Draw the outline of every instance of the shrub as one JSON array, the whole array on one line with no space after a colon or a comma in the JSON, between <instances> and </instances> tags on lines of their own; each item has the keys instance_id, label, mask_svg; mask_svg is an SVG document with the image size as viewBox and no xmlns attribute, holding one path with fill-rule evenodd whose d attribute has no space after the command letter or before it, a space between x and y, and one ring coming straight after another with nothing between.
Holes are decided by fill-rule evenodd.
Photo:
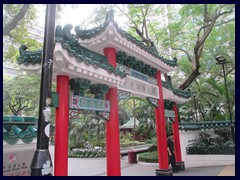
<instances>
[{"instance_id":1,"label":"shrub","mask_svg":"<svg viewBox=\"0 0 240 180\"><path fill-rule=\"evenodd\" d=\"M89 149L78 149L77 148L73 149L73 150L69 152L69 157L72 158L70 157L75 158L86 158L101 157L105 157L105 150L101 148L99 149L93 149L95 148Z\"/></svg>"},{"instance_id":2,"label":"shrub","mask_svg":"<svg viewBox=\"0 0 240 180\"><path fill-rule=\"evenodd\" d=\"M139 161L153 163L158 163L158 155L157 151L154 151L150 152L142 153L138 155Z\"/></svg>"}]
</instances>

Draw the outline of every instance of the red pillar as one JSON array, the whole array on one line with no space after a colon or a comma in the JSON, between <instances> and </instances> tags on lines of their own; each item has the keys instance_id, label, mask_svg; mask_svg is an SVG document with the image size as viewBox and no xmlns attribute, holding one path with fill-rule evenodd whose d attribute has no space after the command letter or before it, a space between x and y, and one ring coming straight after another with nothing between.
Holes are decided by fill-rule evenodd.
<instances>
[{"instance_id":1,"label":"red pillar","mask_svg":"<svg viewBox=\"0 0 240 180\"><path fill-rule=\"evenodd\" d=\"M61 76L57 76L57 92L59 96L59 106L56 110L55 134L55 149L54 168L54 175L57 176L67 176L68 174L68 132L69 112L69 77L64 75L59 75Z\"/></svg>"},{"instance_id":2,"label":"red pillar","mask_svg":"<svg viewBox=\"0 0 240 180\"><path fill-rule=\"evenodd\" d=\"M111 110L110 114L109 119L106 123L106 149L107 169L107 176L121 176L120 154L120 149L119 130L118 109L118 101L117 88L109 88L109 90L106 96L106 100L110 100L110 110ZM109 64L113 65L116 69L116 52L115 48L105 48L104 51L105 56L108 58Z\"/></svg>"},{"instance_id":3,"label":"red pillar","mask_svg":"<svg viewBox=\"0 0 240 180\"><path fill-rule=\"evenodd\" d=\"M163 93L162 88L161 73L162 72L158 71L156 76L157 82L159 89L159 93L158 106L159 107L155 108L156 128L157 140L158 158L159 164L159 168L163 170L168 170L169 168L168 159L167 144L166 127L164 110Z\"/></svg>"},{"instance_id":4,"label":"red pillar","mask_svg":"<svg viewBox=\"0 0 240 180\"><path fill-rule=\"evenodd\" d=\"M172 125L173 134L174 136L174 140L175 154L176 162L182 162L181 151L180 143L179 132L178 125L179 125L178 121L179 117L178 119L178 112L177 105L175 102L174 105L175 119L174 117L175 122Z\"/></svg>"}]
</instances>

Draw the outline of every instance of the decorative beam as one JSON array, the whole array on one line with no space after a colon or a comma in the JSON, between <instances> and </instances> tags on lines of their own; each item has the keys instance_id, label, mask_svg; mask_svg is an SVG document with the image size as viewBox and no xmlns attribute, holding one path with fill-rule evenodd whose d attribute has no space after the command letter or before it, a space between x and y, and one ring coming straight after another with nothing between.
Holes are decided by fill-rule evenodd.
<instances>
[{"instance_id":1,"label":"decorative beam","mask_svg":"<svg viewBox=\"0 0 240 180\"><path fill-rule=\"evenodd\" d=\"M119 100L124 100L128 98L131 94L130 92L129 92L118 90L118 100L121 101Z\"/></svg>"},{"instance_id":2,"label":"decorative beam","mask_svg":"<svg viewBox=\"0 0 240 180\"><path fill-rule=\"evenodd\" d=\"M69 97L69 109L87 110L95 111L106 112L110 112L110 101L105 100L101 100L97 99L83 97L76 95L70 94Z\"/></svg>"},{"instance_id":3,"label":"decorative beam","mask_svg":"<svg viewBox=\"0 0 240 180\"><path fill-rule=\"evenodd\" d=\"M155 107L158 107L158 99L153 98L149 97L145 98L147 99L147 101Z\"/></svg>"}]
</instances>

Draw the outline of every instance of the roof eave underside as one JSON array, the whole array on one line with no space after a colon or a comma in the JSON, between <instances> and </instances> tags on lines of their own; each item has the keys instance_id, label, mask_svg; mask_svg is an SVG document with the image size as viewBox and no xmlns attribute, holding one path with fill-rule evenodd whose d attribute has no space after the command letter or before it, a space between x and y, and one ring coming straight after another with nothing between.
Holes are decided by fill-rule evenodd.
<instances>
[{"instance_id":1,"label":"roof eave underside","mask_svg":"<svg viewBox=\"0 0 240 180\"><path fill-rule=\"evenodd\" d=\"M163 96L165 100L169 100L178 103L176 104L180 104L190 100L192 98L186 98L179 96L175 95L172 90L170 90L164 87L162 87L163 89Z\"/></svg>"}]
</instances>

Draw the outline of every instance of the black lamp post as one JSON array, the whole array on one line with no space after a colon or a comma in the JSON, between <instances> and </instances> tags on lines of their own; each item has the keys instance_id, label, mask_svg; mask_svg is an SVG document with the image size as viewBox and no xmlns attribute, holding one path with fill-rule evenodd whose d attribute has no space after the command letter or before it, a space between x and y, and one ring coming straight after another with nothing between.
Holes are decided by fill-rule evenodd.
<instances>
[{"instance_id":1,"label":"black lamp post","mask_svg":"<svg viewBox=\"0 0 240 180\"><path fill-rule=\"evenodd\" d=\"M198 122L197 110L196 101L196 92L195 91L191 92L193 93L194 102L195 108L195 112L196 122Z\"/></svg>"},{"instance_id":2,"label":"black lamp post","mask_svg":"<svg viewBox=\"0 0 240 180\"><path fill-rule=\"evenodd\" d=\"M43 49L43 56L42 67L41 78L40 97L39 110L38 129L37 144L37 148L34 154L30 168L31 168L31 176L53 176L53 171L52 162L49 150L49 144L50 122L50 106L52 101L51 94L52 81L53 55L54 44L55 22L55 18L56 4L47 4L45 22L44 42Z\"/></svg>"},{"instance_id":3,"label":"black lamp post","mask_svg":"<svg viewBox=\"0 0 240 180\"><path fill-rule=\"evenodd\" d=\"M224 78L226 93L227 101L227 105L229 112L230 119L231 129L231 133L233 142L235 143L234 128L233 124L232 123L232 115L230 105L230 101L229 99L227 85L226 81L225 66L223 66L227 63L230 63L222 56L217 56L216 58L215 56L215 60L218 62L215 64L221 64L222 66Z\"/></svg>"}]
</instances>

